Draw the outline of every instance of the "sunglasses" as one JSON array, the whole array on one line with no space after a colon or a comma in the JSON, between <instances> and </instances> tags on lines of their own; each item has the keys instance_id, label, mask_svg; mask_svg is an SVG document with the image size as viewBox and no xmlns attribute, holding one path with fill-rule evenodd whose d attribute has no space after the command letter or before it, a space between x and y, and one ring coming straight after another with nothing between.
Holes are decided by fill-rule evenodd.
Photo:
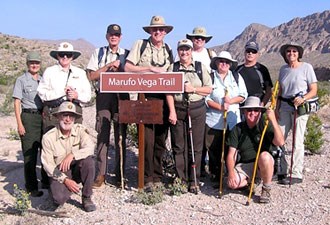
<instances>
[{"instance_id":1,"label":"sunglasses","mask_svg":"<svg viewBox=\"0 0 330 225\"><path fill-rule=\"evenodd\" d=\"M206 40L206 38L202 36L195 36L194 39L197 39Z\"/></svg>"},{"instance_id":2,"label":"sunglasses","mask_svg":"<svg viewBox=\"0 0 330 225\"><path fill-rule=\"evenodd\" d=\"M218 63L222 63L230 65L232 63L230 61L222 59L218 60Z\"/></svg>"},{"instance_id":3,"label":"sunglasses","mask_svg":"<svg viewBox=\"0 0 330 225\"><path fill-rule=\"evenodd\" d=\"M60 58L64 58L66 56L68 58L69 58L73 57L73 53L61 52L59 52L58 55Z\"/></svg>"},{"instance_id":4,"label":"sunglasses","mask_svg":"<svg viewBox=\"0 0 330 225\"><path fill-rule=\"evenodd\" d=\"M248 55L249 53L256 54L257 52L257 51L253 49L248 49L245 51Z\"/></svg>"},{"instance_id":5,"label":"sunglasses","mask_svg":"<svg viewBox=\"0 0 330 225\"><path fill-rule=\"evenodd\" d=\"M151 31L155 32L157 31L162 32L166 30L164 28L156 27L151 29L153 30Z\"/></svg>"},{"instance_id":6,"label":"sunglasses","mask_svg":"<svg viewBox=\"0 0 330 225\"><path fill-rule=\"evenodd\" d=\"M293 49L289 50L286 50L287 53L297 53L297 50L291 50Z\"/></svg>"},{"instance_id":7,"label":"sunglasses","mask_svg":"<svg viewBox=\"0 0 330 225\"><path fill-rule=\"evenodd\" d=\"M248 112L258 112L262 111L258 108L249 108L245 110Z\"/></svg>"}]
</instances>

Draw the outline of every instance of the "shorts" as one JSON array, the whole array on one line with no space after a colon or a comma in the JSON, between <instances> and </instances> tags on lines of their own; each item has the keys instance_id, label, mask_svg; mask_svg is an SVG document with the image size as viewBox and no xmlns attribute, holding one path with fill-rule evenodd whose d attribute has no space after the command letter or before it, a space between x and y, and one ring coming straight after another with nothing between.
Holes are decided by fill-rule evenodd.
<instances>
[{"instance_id":1,"label":"shorts","mask_svg":"<svg viewBox=\"0 0 330 225\"><path fill-rule=\"evenodd\" d=\"M254 168L254 162L250 162L252 163L238 163L235 167L235 171L236 169L237 173L241 174L247 177L249 181L251 177L252 177Z\"/></svg>"}]
</instances>

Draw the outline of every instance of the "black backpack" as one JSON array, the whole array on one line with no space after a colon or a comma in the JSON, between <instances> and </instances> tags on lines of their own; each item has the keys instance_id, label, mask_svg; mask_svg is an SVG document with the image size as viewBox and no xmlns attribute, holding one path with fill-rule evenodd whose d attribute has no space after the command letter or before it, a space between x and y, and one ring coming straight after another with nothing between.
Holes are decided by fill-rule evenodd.
<instances>
[{"instance_id":1,"label":"black backpack","mask_svg":"<svg viewBox=\"0 0 330 225\"><path fill-rule=\"evenodd\" d=\"M172 64L174 60L173 55L173 53L169 46L168 47L167 43L165 43L165 47L167 52L168 52L170 60L170 64ZM145 50L147 45L149 41L148 39L143 39L143 42L140 49L140 56L142 55Z\"/></svg>"},{"instance_id":2,"label":"black backpack","mask_svg":"<svg viewBox=\"0 0 330 225\"><path fill-rule=\"evenodd\" d=\"M173 72L194 72L192 73L196 72L199 78L202 82L203 85L203 80L202 67L202 63L199 61L195 61L195 71L183 70L178 69L180 68L180 63L181 62L177 61L173 64Z\"/></svg>"},{"instance_id":3,"label":"black backpack","mask_svg":"<svg viewBox=\"0 0 330 225\"><path fill-rule=\"evenodd\" d=\"M265 91L265 87L264 82L263 75L260 69L261 68L260 63L257 62L255 66L254 64L254 69L255 69L259 77L260 83L261 86L264 91ZM239 66L238 66L236 70L234 70L238 73L242 70L244 65L243 64Z\"/></svg>"},{"instance_id":4,"label":"black backpack","mask_svg":"<svg viewBox=\"0 0 330 225\"><path fill-rule=\"evenodd\" d=\"M238 86L239 84L239 73L235 70L233 71L232 72L232 73L237 84ZM214 84L214 74L213 70L210 74L212 80L212 84Z\"/></svg>"}]
</instances>

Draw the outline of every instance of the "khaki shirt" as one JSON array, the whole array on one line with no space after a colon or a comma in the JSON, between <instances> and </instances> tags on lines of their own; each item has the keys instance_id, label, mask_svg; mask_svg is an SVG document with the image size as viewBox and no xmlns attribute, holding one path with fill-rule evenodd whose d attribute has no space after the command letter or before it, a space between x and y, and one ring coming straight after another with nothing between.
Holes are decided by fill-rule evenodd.
<instances>
[{"instance_id":1,"label":"khaki shirt","mask_svg":"<svg viewBox=\"0 0 330 225\"><path fill-rule=\"evenodd\" d=\"M170 57L167 51L164 42L162 47L160 48L156 48L151 42L151 41L148 42L144 51L141 56L140 50L143 42L143 40L137 40L130 51L129 55L128 55L126 60L131 62L132 64L140 66L153 66L162 67L166 69L170 66Z\"/></svg>"},{"instance_id":2,"label":"khaki shirt","mask_svg":"<svg viewBox=\"0 0 330 225\"><path fill-rule=\"evenodd\" d=\"M86 129L83 125L79 124L74 124L69 137L65 137L61 132L58 126L52 129L45 134L42 139L42 146L41 161L46 172L48 176L62 183L67 176L58 169L58 167L68 154L71 153L74 155L74 160L80 160L94 154L94 149L95 145L91 139Z\"/></svg>"},{"instance_id":3,"label":"khaki shirt","mask_svg":"<svg viewBox=\"0 0 330 225\"><path fill-rule=\"evenodd\" d=\"M202 64L202 75L203 83L200 79L196 72L192 72L195 71L195 61L194 61L187 67L186 67L180 63L179 71L184 70L188 71L184 73L184 82L188 81L188 82L192 84L193 87L201 87L203 86L212 87L212 81L209 73L206 67ZM190 93L188 96L189 98L188 100L192 102L197 101L204 99L204 96L199 95ZM174 94L174 101L177 102L182 102L184 98L183 94ZM168 71L171 72L173 71L173 64L172 64L169 69Z\"/></svg>"}]
</instances>

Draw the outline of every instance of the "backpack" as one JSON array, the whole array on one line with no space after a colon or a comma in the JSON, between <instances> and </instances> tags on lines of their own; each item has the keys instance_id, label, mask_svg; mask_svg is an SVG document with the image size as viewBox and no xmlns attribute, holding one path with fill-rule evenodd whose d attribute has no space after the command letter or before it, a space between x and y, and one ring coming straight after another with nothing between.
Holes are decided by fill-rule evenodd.
<instances>
[{"instance_id":1,"label":"backpack","mask_svg":"<svg viewBox=\"0 0 330 225\"><path fill-rule=\"evenodd\" d=\"M206 48L210 59L211 61L213 57L212 54L212 49L208 48Z\"/></svg>"},{"instance_id":2,"label":"backpack","mask_svg":"<svg viewBox=\"0 0 330 225\"><path fill-rule=\"evenodd\" d=\"M203 85L203 80L202 67L202 63L199 61L195 61L195 71L183 70L178 69L180 68L180 63L181 62L177 61L173 64L173 72L194 72L192 73L196 72L199 78L202 82Z\"/></svg>"},{"instance_id":3,"label":"backpack","mask_svg":"<svg viewBox=\"0 0 330 225\"><path fill-rule=\"evenodd\" d=\"M104 50L105 48L108 52L108 46L103 46L105 47L101 47L99 50L98 55L98 65L99 65L103 57L104 54ZM119 57L122 57L126 58L128 55L130 51L129 50L125 49L125 51L123 55L119 55Z\"/></svg>"},{"instance_id":4,"label":"backpack","mask_svg":"<svg viewBox=\"0 0 330 225\"><path fill-rule=\"evenodd\" d=\"M263 76L260 70L261 66L260 67L260 63L257 62L255 66L254 64L254 69L255 69L259 77L260 83L261 86L264 91L265 89L265 88ZM243 65L241 65L235 70L238 74L243 68Z\"/></svg>"},{"instance_id":5,"label":"backpack","mask_svg":"<svg viewBox=\"0 0 330 225\"><path fill-rule=\"evenodd\" d=\"M167 43L165 43L165 47L167 52L169 55L170 60L170 64L172 64L174 62L173 53L169 46L168 47ZM149 41L150 40L144 39L143 38L143 42L140 49L140 56L142 55L146 48L147 45Z\"/></svg>"}]
</instances>

